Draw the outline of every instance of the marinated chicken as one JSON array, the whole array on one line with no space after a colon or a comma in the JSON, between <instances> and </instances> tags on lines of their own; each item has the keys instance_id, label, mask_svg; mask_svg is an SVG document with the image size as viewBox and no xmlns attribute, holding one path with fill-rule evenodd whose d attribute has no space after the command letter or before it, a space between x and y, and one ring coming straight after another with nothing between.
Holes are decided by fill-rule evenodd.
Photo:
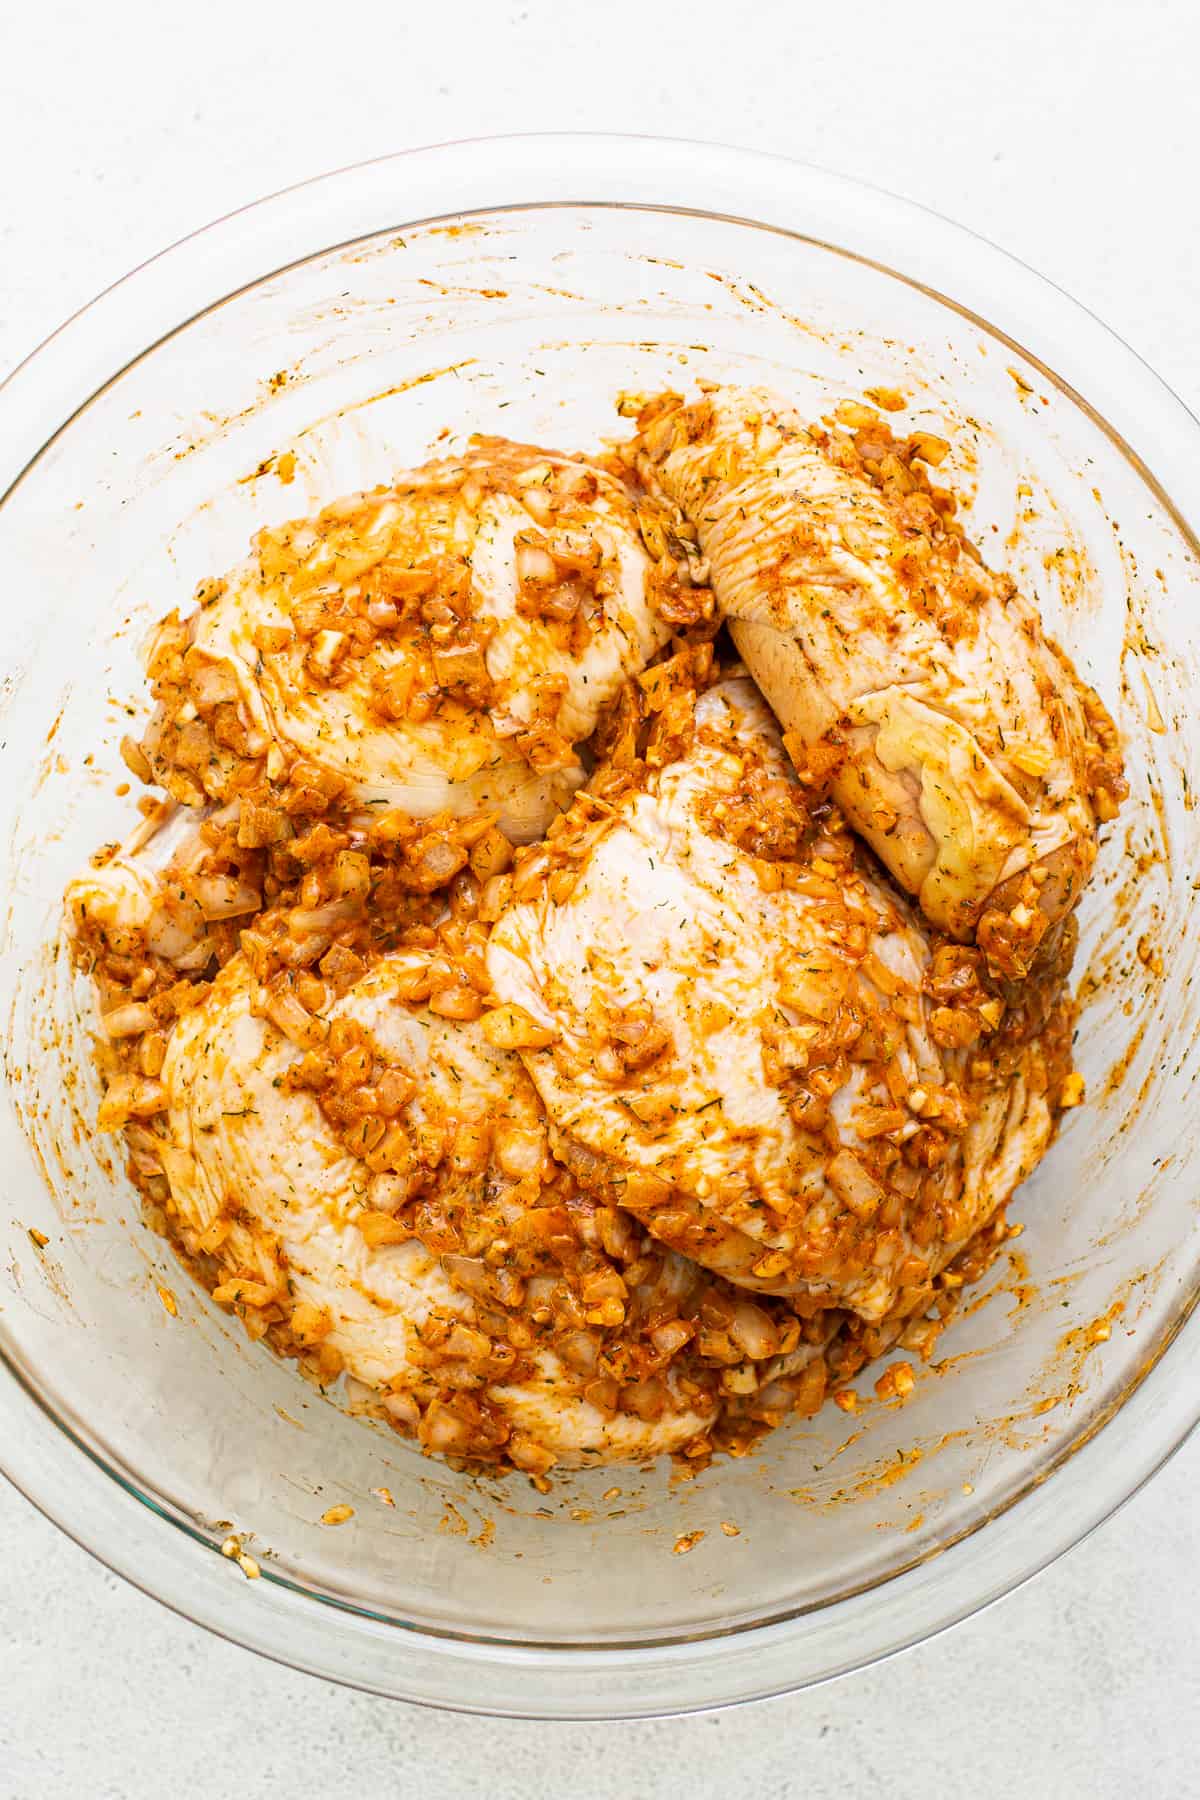
<instances>
[{"instance_id":1,"label":"marinated chicken","mask_svg":"<svg viewBox=\"0 0 1200 1800\"><path fill-rule=\"evenodd\" d=\"M983 569L923 469L936 445L891 439L879 421L808 430L763 396L720 392L689 408L671 396L643 408L634 444L601 461L491 439L256 538L250 559L157 628L148 663L158 712L124 760L159 795L123 844L102 848L64 897L74 955L96 992L101 1130L121 1134L146 1213L220 1305L316 1383L459 1465L520 1468L542 1487L551 1469L672 1454L694 1467L718 1450L742 1454L790 1413L808 1414L894 1343L927 1357L961 1290L1003 1246L1007 1199L1044 1153L1070 1097L1072 906L1123 789L1113 727L1007 582ZM722 664L721 611L751 671Z\"/></svg>"},{"instance_id":2,"label":"marinated chicken","mask_svg":"<svg viewBox=\"0 0 1200 1800\"><path fill-rule=\"evenodd\" d=\"M163 1071L168 1126L158 1151L185 1246L224 1265L216 1298L280 1310L295 1338L381 1395L382 1408L433 1450L483 1456L501 1449L517 1466L538 1472L554 1463L639 1457L677 1450L714 1422L714 1383L687 1383L669 1357L657 1378L660 1405L645 1419L630 1407L594 1403L611 1391L598 1359L612 1332L594 1328L669 1312L675 1286L691 1286L686 1268L661 1255L647 1259L646 1280L630 1292L621 1269L603 1250L594 1215L572 1213L570 1182L551 1165L537 1099L516 1057L491 1050L478 1028L403 1002L413 960L402 953L379 963L318 1018L259 989L246 964L236 958L174 1032Z\"/></svg>"},{"instance_id":3,"label":"marinated chicken","mask_svg":"<svg viewBox=\"0 0 1200 1800\"><path fill-rule=\"evenodd\" d=\"M421 927L378 869L378 911L344 906L319 961L292 927L296 906L261 913L255 929L202 944L176 932L180 907L228 856L235 820L181 837L178 809L152 837L75 880L67 896L78 944L89 946L104 1001L133 967L143 997L104 1006L102 1022L114 1058L99 1124L126 1132L134 1174L216 1299L325 1384L349 1376L361 1410L378 1412L429 1450L478 1463L502 1461L529 1472L739 1445L792 1410L816 1410L826 1390L825 1351L840 1321L754 1305L700 1267L653 1241L607 1197L587 1189L550 1155L546 1114L518 1056L488 1040L482 928ZM202 957L206 969L225 959L214 980L192 981ZM411 942L381 953L373 943L400 934Z\"/></svg>"},{"instance_id":4,"label":"marinated chicken","mask_svg":"<svg viewBox=\"0 0 1200 1800\"><path fill-rule=\"evenodd\" d=\"M181 975L205 970L213 960L214 946L211 929L217 918L245 918L263 905L260 889L234 876L201 881L200 893L208 903L207 913L190 880L191 869L204 857L205 848L194 813L172 802L165 802L142 819L126 840L99 865L86 868L68 886L63 900L73 932L94 937L119 959L150 955L170 965Z\"/></svg>"},{"instance_id":5,"label":"marinated chicken","mask_svg":"<svg viewBox=\"0 0 1200 1800\"><path fill-rule=\"evenodd\" d=\"M558 1156L611 1191L661 1241L746 1287L791 1296L800 1311L842 1306L873 1322L929 1303L931 1281L1038 1162L1051 1137L1053 1062L1037 1037L1001 1061L989 1053L1005 1011L955 945L934 951L929 935L833 818L809 825L773 720L753 685L746 678L723 681L698 700L691 748L661 769L647 768L613 807L583 795L553 842L567 860L534 899L509 907L492 930L487 961L506 1041L518 1045L556 1129ZM940 966L970 969L953 1005L939 1004L932 986Z\"/></svg>"},{"instance_id":6,"label":"marinated chicken","mask_svg":"<svg viewBox=\"0 0 1200 1800\"><path fill-rule=\"evenodd\" d=\"M536 839L584 777L575 751L627 673L636 673L670 634L671 578L646 552L626 486L597 465L498 440L475 440L462 461L431 464L327 508L318 516L259 533L250 557L222 579L202 583L190 616L168 615L154 635L147 667L160 708L141 745L129 747L133 766L191 806L240 796L297 806L401 807L413 817L491 812L514 841Z\"/></svg>"},{"instance_id":7,"label":"marinated chicken","mask_svg":"<svg viewBox=\"0 0 1200 1800\"><path fill-rule=\"evenodd\" d=\"M979 940L997 969L1013 977L1027 973L1046 935L1075 905L1094 863L1098 824L1113 818L1125 790L1115 729L1102 703L1043 632L1037 611L1006 578L985 567L954 519L954 497L930 483L923 465L939 463L948 446L920 433L900 443L868 408L849 408L854 430L810 424L766 392L716 388L691 406L668 394L643 406L632 458L646 480L680 508L678 524L702 551L715 596L742 657L785 728L789 749L805 779L827 781L846 817L935 926L962 941Z\"/></svg>"}]
</instances>

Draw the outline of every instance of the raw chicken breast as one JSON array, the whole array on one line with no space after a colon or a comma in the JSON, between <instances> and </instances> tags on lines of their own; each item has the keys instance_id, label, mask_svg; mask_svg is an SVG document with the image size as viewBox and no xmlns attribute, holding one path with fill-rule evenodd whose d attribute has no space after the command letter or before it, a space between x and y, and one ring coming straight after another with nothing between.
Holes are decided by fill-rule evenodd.
<instances>
[{"instance_id":1,"label":"raw chicken breast","mask_svg":"<svg viewBox=\"0 0 1200 1800\"><path fill-rule=\"evenodd\" d=\"M148 658L159 710L141 746L146 770L184 802L225 801L263 786L296 812L347 801L353 808L396 807L416 817L492 812L515 842L537 838L583 777L574 750L628 671L638 671L670 632L653 605L659 575L639 536L637 514L621 481L587 462L492 439L474 440L465 457L400 475L390 486L340 500L316 517L259 533L252 556L222 579L201 584L197 608L185 621L172 614L159 628Z\"/></svg>"},{"instance_id":2,"label":"raw chicken breast","mask_svg":"<svg viewBox=\"0 0 1200 1800\"><path fill-rule=\"evenodd\" d=\"M802 776L832 776L832 792L847 817L933 924L965 942L977 936L998 969L1013 977L1027 972L1044 936L1075 904L1095 860L1097 823L1112 818L1125 791L1115 729L1098 698L1043 633L1037 612L1005 578L984 567L952 519L953 500L927 482L919 460L939 461L947 446L925 436L898 443L881 420L861 407L857 435L805 424L787 405L764 392L719 388L690 405L668 394L642 408L633 458L644 479L675 502L707 561L712 588L742 656L782 723Z\"/></svg>"},{"instance_id":3,"label":"raw chicken breast","mask_svg":"<svg viewBox=\"0 0 1200 1800\"><path fill-rule=\"evenodd\" d=\"M790 1296L798 1311L841 1305L871 1322L928 1305L931 1280L1039 1160L1051 1137L1050 1073L1038 1042L1021 1046L1001 1072L986 1043L1002 1022L1003 1003L978 984L978 952L949 944L936 951L908 909L865 862L838 821L807 830L776 728L753 684L744 678L723 681L698 701L692 749L606 808L582 794L552 842L565 859L537 898L509 907L492 929L487 968L501 1007L485 1027L519 1048L555 1127L554 1149L582 1179L610 1192L660 1240L744 1286ZM580 852L569 861L575 819Z\"/></svg>"}]
</instances>

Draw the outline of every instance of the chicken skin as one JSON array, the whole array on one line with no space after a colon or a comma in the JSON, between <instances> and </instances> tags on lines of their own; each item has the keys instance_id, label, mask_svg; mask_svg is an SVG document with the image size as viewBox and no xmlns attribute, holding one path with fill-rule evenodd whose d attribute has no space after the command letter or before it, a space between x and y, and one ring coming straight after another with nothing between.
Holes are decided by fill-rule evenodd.
<instances>
[{"instance_id":1,"label":"chicken skin","mask_svg":"<svg viewBox=\"0 0 1200 1800\"><path fill-rule=\"evenodd\" d=\"M621 481L594 464L499 440L473 440L466 457L398 475L391 485L336 502L318 516L259 533L251 557L222 579L201 584L194 613L162 621L147 664L160 707L133 761L185 803L222 802L260 790L300 809L327 804L400 807L414 817L492 812L515 842L537 838L583 777L575 750L627 673L639 671L671 630L655 609L657 570L643 546L632 500Z\"/></svg>"},{"instance_id":2,"label":"chicken skin","mask_svg":"<svg viewBox=\"0 0 1200 1800\"><path fill-rule=\"evenodd\" d=\"M385 959L340 999L324 1021L279 1010L237 958L173 1032L163 1072L167 1129L159 1151L185 1244L223 1264L216 1297L234 1304L278 1305L298 1339L379 1394L384 1411L432 1450L484 1457L500 1450L525 1469L654 1455L677 1449L713 1423L713 1394L674 1387L668 1371L657 1418L597 1406L585 1393L596 1372L580 1366L590 1330L582 1300L573 1334L534 1323L540 1297L551 1316L565 1268L530 1235L525 1274L485 1258L504 1233L520 1237L528 1214L570 1238L593 1313L601 1285L625 1293L618 1267L575 1234L568 1208L548 1204L549 1159L538 1100L516 1057L492 1050L475 1027L402 1004L406 964ZM359 1114L340 1127L322 1107L304 1049L278 1028L277 1018L305 1043L375 1064L375 1082L396 1112ZM633 1305L651 1311L681 1272L660 1256ZM397 1216L405 1201L420 1196L422 1237ZM575 1363L558 1353L564 1334Z\"/></svg>"},{"instance_id":3,"label":"chicken skin","mask_svg":"<svg viewBox=\"0 0 1200 1800\"><path fill-rule=\"evenodd\" d=\"M1038 1162L1052 1135L1051 1070L1036 1038L1000 1068L984 1047L1001 1023L1004 1003L979 986L959 984L959 1006L939 1004L930 978L974 954L948 944L935 953L930 935L834 820L806 831L795 809L800 799L772 717L746 678L721 681L698 701L691 749L659 770L651 769L599 820L586 794L578 798L581 852L536 898L509 907L494 926L487 953L493 989L513 1014L512 1032L555 1127L558 1156L610 1190L657 1238L741 1285L791 1297L798 1309L841 1306L872 1322L919 1305L930 1282Z\"/></svg>"},{"instance_id":4,"label":"chicken skin","mask_svg":"<svg viewBox=\"0 0 1200 1800\"><path fill-rule=\"evenodd\" d=\"M933 925L961 941L979 940L998 969L1013 977L1027 973L1045 937L1075 905L1094 863L1098 824L1113 817L1125 791L1115 730L1099 699L1044 633L1035 607L980 561L952 518L953 500L926 479L921 460L939 460L947 446L921 435L902 444L865 409L857 432L805 425L793 410L763 391L717 388L690 406L668 394L643 406L631 457L645 480L679 508L681 528L699 543L715 596L741 655L783 725L789 749L806 778L829 779L837 804Z\"/></svg>"},{"instance_id":5,"label":"chicken skin","mask_svg":"<svg viewBox=\"0 0 1200 1800\"><path fill-rule=\"evenodd\" d=\"M1037 1166L1081 1084L1071 1070L1073 907L1125 788L1114 727L1008 581L983 567L924 470L941 452L928 436L898 441L874 414L809 428L770 395L716 388L690 406L671 394L642 405L633 443L593 460L491 438L254 538L251 557L158 626L147 663L158 711L124 760L161 798L122 845L105 847L66 889L66 928L95 992L100 1131L119 1133L150 1217L219 1305L316 1383L459 1466L548 1471L673 1455L694 1468L720 1449L742 1454L790 1412L809 1413L895 1342L927 1357L962 1285L999 1253L1012 1191ZM747 665L728 666L722 619Z\"/></svg>"},{"instance_id":6,"label":"chicken skin","mask_svg":"<svg viewBox=\"0 0 1200 1800\"><path fill-rule=\"evenodd\" d=\"M153 830L71 884L68 916L101 986L101 1032L114 1058L98 1124L125 1133L133 1170L166 1218L176 1243L220 1302L324 1384L351 1377L360 1409L379 1413L429 1452L531 1472L679 1453L702 1455L800 1407L812 1412L825 1393L825 1350L841 1322L833 1313L808 1323L778 1303L757 1304L649 1236L606 1195L591 1192L551 1155L545 1109L517 1054L489 1041L479 945L449 922L442 935L418 926L413 946L373 954L368 906L342 909L331 922L341 933L312 970L303 933L288 930L296 908L258 915L241 952L229 927L186 910L221 880L207 836L177 807ZM159 984L138 1000L111 978L131 965L155 969Z\"/></svg>"}]
</instances>

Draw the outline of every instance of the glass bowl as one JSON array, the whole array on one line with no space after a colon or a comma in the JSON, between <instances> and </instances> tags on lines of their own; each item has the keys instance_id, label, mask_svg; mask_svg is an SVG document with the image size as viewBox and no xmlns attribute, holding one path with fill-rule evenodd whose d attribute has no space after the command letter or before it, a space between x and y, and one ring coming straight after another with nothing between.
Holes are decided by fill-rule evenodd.
<instances>
[{"instance_id":1,"label":"glass bowl","mask_svg":"<svg viewBox=\"0 0 1200 1800\"><path fill-rule=\"evenodd\" d=\"M0 393L0 624L7 904L1 965L9 1088L1 1122L0 1460L13 1481L82 1545L168 1605L250 1647L328 1677L439 1706L542 1716L634 1715L702 1707L798 1687L914 1643L1013 1587L1096 1526L1173 1451L1197 1414L1198 1136L1185 1129L1200 1061L1197 935L1192 925L1200 730L1192 700L1200 641L1200 428L1152 374L1085 311L994 248L912 205L810 168L706 145L568 136L457 144L381 160L278 195L184 241L105 294L46 343ZM575 448L615 432L614 396L700 378L767 381L815 412L879 384L907 395L905 422L947 436L976 537L1038 596L1048 620L1120 715L1134 789L1084 908L1079 1058L1091 1095L1013 1208L1024 1230L943 1338L906 1406L874 1401L783 1427L751 1455L678 1483L668 1466L589 1472L538 1495L525 1479L473 1480L425 1459L258 1349L180 1271L90 1125L96 1095L86 1053L86 999L62 955L57 914L64 881L129 816L116 744L146 707L135 654L148 622L240 556L251 530L373 481L476 428ZM254 1580L218 1550L232 1531L262 1568ZM335 1504L355 1509L340 1527L320 1523Z\"/></svg>"}]
</instances>

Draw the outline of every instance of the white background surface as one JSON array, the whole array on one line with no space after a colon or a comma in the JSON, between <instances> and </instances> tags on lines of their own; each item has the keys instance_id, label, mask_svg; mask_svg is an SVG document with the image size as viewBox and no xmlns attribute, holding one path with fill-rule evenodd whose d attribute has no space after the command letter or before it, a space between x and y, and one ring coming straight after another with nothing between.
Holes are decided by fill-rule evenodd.
<instances>
[{"instance_id":1,"label":"white background surface","mask_svg":"<svg viewBox=\"0 0 1200 1800\"><path fill-rule=\"evenodd\" d=\"M99 289L175 238L242 202L325 169L424 141L513 130L587 128L715 138L815 160L903 193L975 226L1053 277L1125 335L1194 408L1200 407L1200 237L1195 82L1200 20L1189 0L971 0L810 5L807 0L663 1L473 0L421 9L404 0L315 7L310 0L210 0L186 10L155 0L28 0L18 9L0 6L0 374ZM263 1663L184 1624L102 1571L0 1482L0 1800L101 1800L162 1793L211 1797L529 1796L824 1795L1121 1796L1200 1796L1200 1442L1193 1442L1121 1516L1032 1586L908 1657L807 1695L701 1719L632 1725L559 1727L449 1718L341 1691Z\"/></svg>"}]
</instances>

